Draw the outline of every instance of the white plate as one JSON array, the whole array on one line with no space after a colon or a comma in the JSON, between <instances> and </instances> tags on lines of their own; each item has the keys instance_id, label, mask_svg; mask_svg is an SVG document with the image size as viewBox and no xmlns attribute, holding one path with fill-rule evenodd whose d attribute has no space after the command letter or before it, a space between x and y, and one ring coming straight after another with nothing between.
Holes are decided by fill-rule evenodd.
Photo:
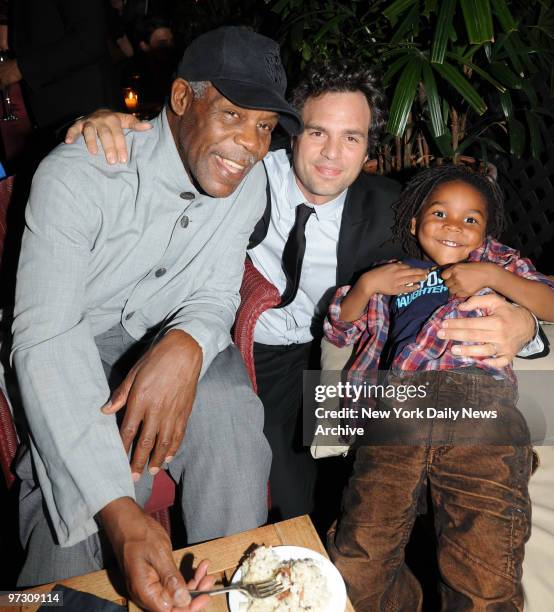
<instances>
[{"instance_id":1,"label":"white plate","mask_svg":"<svg viewBox=\"0 0 554 612\"><path fill-rule=\"evenodd\" d=\"M326 558L319 553L308 548L293 546L276 546L271 548L282 561L294 559L312 559L317 563L327 584L327 589L330 595L327 605L322 612L344 612L347 598L345 584L342 577L336 567ZM228 594L228 600L230 612L244 612L245 608L241 609L239 604L248 602L248 598L243 594L237 591L234 591ZM231 582L234 583L240 580L242 576L242 569L240 566L236 571Z\"/></svg>"}]
</instances>

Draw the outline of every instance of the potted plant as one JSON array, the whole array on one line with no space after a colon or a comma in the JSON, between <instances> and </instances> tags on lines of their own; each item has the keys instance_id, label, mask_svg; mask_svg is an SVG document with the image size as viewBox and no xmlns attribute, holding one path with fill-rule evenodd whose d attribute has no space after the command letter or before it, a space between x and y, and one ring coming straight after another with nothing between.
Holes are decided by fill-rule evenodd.
<instances>
[{"instance_id":1,"label":"potted plant","mask_svg":"<svg viewBox=\"0 0 554 612\"><path fill-rule=\"evenodd\" d=\"M381 170L387 172L430 163L433 158L442 157L457 161L467 153L485 160L493 153L518 157L529 151L533 157L538 157L543 149L548 119L551 115L544 101L554 90L554 11L549 0L531 0L524 2L505 0L425 0L325 1L276 0L271 8L282 18L278 34L285 48L285 59L291 74L301 65L317 57L333 56L352 57L375 66L382 72L389 99L389 116L386 135L379 159Z\"/></svg>"}]
</instances>

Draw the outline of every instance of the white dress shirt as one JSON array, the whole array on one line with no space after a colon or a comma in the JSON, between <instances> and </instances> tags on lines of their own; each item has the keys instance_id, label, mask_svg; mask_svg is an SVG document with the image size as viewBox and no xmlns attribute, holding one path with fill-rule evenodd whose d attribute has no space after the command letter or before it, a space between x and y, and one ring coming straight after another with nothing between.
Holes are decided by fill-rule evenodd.
<instances>
[{"instance_id":1,"label":"white dress shirt","mask_svg":"<svg viewBox=\"0 0 554 612\"><path fill-rule=\"evenodd\" d=\"M284 247L295 221L296 206L304 202L314 207L315 213L308 219L305 232L306 246L298 292L293 302L281 309L276 308L265 311L260 317L256 325L254 338L256 342L271 345L286 345L309 342L313 339L312 326L321 327L321 320L325 315L336 286L337 248L342 215L347 190L326 204L314 205L308 201L299 188L292 167L284 150L268 153L264 160L269 178L272 203L270 222L267 234L262 243L249 251L253 264L282 294L286 285L286 278L281 264Z\"/></svg>"}]
</instances>

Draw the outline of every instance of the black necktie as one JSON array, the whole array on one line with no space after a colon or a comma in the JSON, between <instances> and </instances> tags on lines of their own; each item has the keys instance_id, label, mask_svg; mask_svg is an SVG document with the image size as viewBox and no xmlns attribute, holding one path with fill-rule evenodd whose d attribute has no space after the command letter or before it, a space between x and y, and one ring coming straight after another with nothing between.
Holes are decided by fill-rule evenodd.
<instances>
[{"instance_id":1,"label":"black necktie","mask_svg":"<svg viewBox=\"0 0 554 612\"><path fill-rule=\"evenodd\" d=\"M311 214L315 212L314 209L304 204L301 204L296 207L296 218L284 248L282 260L282 267L286 277L286 287L281 298L281 302L276 308L281 308L289 304L295 299L299 284L306 244L305 231L306 224Z\"/></svg>"}]
</instances>

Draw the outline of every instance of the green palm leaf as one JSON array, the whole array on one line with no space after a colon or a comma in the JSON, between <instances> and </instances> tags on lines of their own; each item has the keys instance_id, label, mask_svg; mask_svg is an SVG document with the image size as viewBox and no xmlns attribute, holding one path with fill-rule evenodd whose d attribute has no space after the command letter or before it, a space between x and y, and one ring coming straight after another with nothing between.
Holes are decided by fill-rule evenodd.
<instances>
[{"instance_id":1,"label":"green palm leaf","mask_svg":"<svg viewBox=\"0 0 554 612\"><path fill-rule=\"evenodd\" d=\"M514 19L507 5L506 0L490 0L495 14L499 21L501 26L505 32L509 32L517 30L518 28L517 24Z\"/></svg>"},{"instance_id":2,"label":"green palm leaf","mask_svg":"<svg viewBox=\"0 0 554 612\"><path fill-rule=\"evenodd\" d=\"M538 159L543 149L542 140L540 131L539 124L536 117L533 112L526 110L525 114L529 131L529 141L531 152L533 158Z\"/></svg>"},{"instance_id":3,"label":"green palm leaf","mask_svg":"<svg viewBox=\"0 0 554 612\"><path fill-rule=\"evenodd\" d=\"M416 57L412 57L400 75L393 97L390 110L389 119L387 125L387 131L395 136L401 136L405 130L421 75L421 60Z\"/></svg>"},{"instance_id":4,"label":"green palm leaf","mask_svg":"<svg viewBox=\"0 0 554 612\"><path fill-rule=\"evenodd\" d=\"M525 129L523 124L516 119L513 119L508 122L508 127L510 146L510 153L519 159L522 156L525 144Z\"/></svg>"},{"instance_id":5,"label":"green palm leaf","mask_svg":"<svg viewBox=\"0 0 554 612\"><path fill-rule=\"evenodd\" d=\"M457 0L442 0L436 26L435 35L431 52L431 62L442 64L444 60L450 30L452 26L453 19L456 3Z\"/></svg>"},{"instance_id":6,"label":"green palm leaf","mask_svg":"<svg viewBox=\"0 0 554 612\"><path fill-rule=\"evenodd\" d=\"M383 81L384 85L388 85L393 77L400 69L404 67L406 63L410 60L411 54L407 53L405 55L399 58L392 63L383 77Z\"/></svg>"},{"instance_id":7,"label":"green palm leaf","mask_svg":"<svg viewBox=\"0 0 554 612\"><path fill-rule=\"evenodd\" d=\"M507 90L500 82L496 80L491 76L484 70L477 65L461 56L457 55L453 53L448 53L447 57L456 61L462 65L467 67L487 81L493 85L498 91L503 92Z\"/></svg>"},{"instance_id":8,"label":"green palm leaf","mask_svg":"<svg viewBox=\"0 0 554 612\"><path fill-rule=\"evenodd\" d=\"M423 12L422 14L428 18L430 15L436 12L437 0L425 0Z\"/></svg>"},{"instance_id":9,"label":"green palm leaf","mask_svg":"<svg viewBox=\"0 0 554 612\"><path fill-rule=\"evenodd\" d=\"M434 64L435 70L453 87L457 90L467 103L474 109L477 114L481 115L487 110L487 106L485 102L475 89L459 71L450 64Z\"/></svg>"},{"instance_id":10,"label":"green palm leaf","mask_svg":"<svg viewBox=\"0 0 554 612\"><path fill-rule=\"evenodd\" d=\"M403 13L414 4L418 3L418 0L395 0L392 4L383 11L384 16L390 21L394 23L402 13Z\"/></svg>"},{"instance_id":11,"label":"green palm leaf","mask_svg":"<svg viewBox=\"0 0 554 612\"><path fill-rule=\"evenodd\" d=\"M489 67L490 72L494 75L494 77L503 84L512 89L521 89L521 83L522 79L502 62L492 62Z\"/></svg>"},{"instance_id":12,"label":"green palm leaf","mask_svg":"<svg viewBox=\"0 0 554 612\"><path fill-rule=\"evenodd\" d=\"M460 0L460 2L469 39L472 44L480 44L485 42L494 40L493 24L490 0Z\"/></svg>"},{"instance_id":13,"label":"green palm leaf","mask_svg":"<svg viewBox=\"0 0 554 612\"><path fill-rule=\"evenodd\" d=\"M513 106L511 97L509 91L505 91L500 94L500 102L503 114L508 121L511 121L513 118Z\"/></svg>"},{"instance_id":14,"label":"green palm leaf","mask_svg":"<svg viewBox=\"0 0 554 612\"><path fill-rule=\"evenodd\" d=\"M416 36L419 24L418 18L419 16L419 8L418 4L414 4L406 17L402 22L390 40L390 44L395 45L405 38L406 34L411 30L413 30Z\"/></svg>"},{"instance_id":15,"label":"green palm leaf","mask_svg":"<svg viewBox=\"0 0 554 612\"><path fill-rule=\"evenodd\" d=\"M443 157L451 158L454 153L452 146L451 133L447 132L441 136L437 137L432 135L433 140L435 143L440 153Z\"/></svg>"},{"instance_id":16,"label":"green palm leaf","mask_svg":"<svg viewBox=\"0 0 554 612\"><path fill-rule=\"evenodd\" d=\"M522 60L518 52L517 47L513 39L516 33L511 34L506 36L504 43L504 48L516 73L521 76L524 76L525 70Z\"/></svg>"},{"instance_id":17,"label":"green palm leaf","mask_svg":"<svg viewBox=\"0 0 554 612\"><path fill-rule=\"evenodd\" d=\"M434 136L437 138L443 135L445 131L445 125L443 121L439 96L435 78L433 72L429 64L425 63L422 66L423 81L427 100L427 106L431 123L431 128Z\"/></svg>"}]
</instances>

